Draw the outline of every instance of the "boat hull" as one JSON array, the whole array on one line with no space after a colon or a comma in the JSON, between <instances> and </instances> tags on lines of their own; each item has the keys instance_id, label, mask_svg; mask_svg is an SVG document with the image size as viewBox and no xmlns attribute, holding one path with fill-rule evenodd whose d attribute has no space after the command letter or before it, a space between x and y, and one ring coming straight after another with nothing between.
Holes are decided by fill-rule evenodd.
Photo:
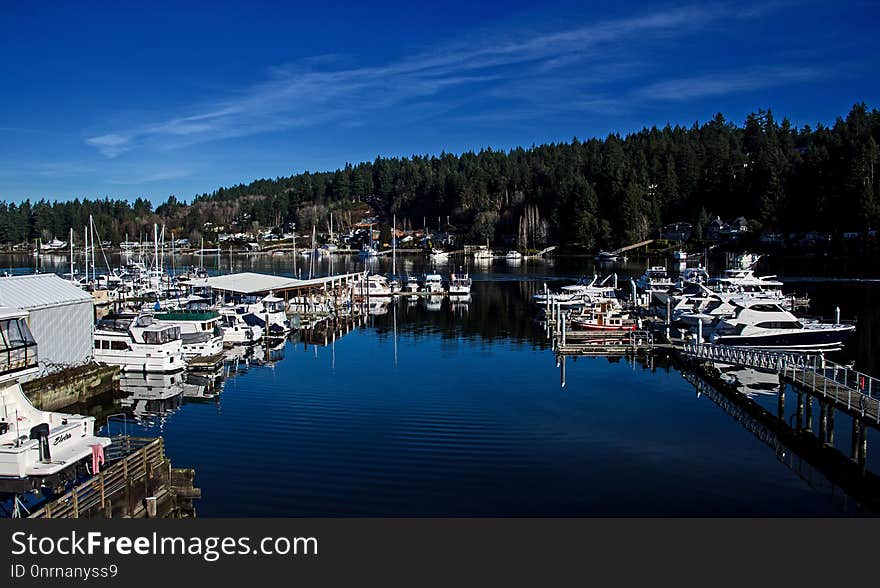
<instances>
[{"instance_id":1,"label":"boat hull","mask_svg":"<svg viewBox=\"0 0 880 588\"><path fill-rule=\"evenodd\" d=\"M791 333L758 334L749 336L721 335L714 338L713 343L741 347L783 350L814 350L818 351L840 349L848 336L855 330L850 327L831 329L810 329L798 330Z\"/></svg>"}]
</instances>

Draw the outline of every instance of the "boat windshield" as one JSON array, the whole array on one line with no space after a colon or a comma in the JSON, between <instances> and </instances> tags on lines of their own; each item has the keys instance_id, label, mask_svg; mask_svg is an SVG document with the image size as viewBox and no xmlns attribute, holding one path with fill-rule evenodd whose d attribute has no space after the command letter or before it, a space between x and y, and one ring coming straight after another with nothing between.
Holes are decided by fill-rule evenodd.
<instances>
[{"instance_id":1,"label":"boat windshield","mask_svg":"<svg viewBox=\"0 0 880 588\"><path fill-rule=\"evenodd\" d=\"M284 312L284 302L279 300L277 301L270 301L268 302L264 301L263 305L266 310L271 313Z\"/></svg>"}]
</instances>

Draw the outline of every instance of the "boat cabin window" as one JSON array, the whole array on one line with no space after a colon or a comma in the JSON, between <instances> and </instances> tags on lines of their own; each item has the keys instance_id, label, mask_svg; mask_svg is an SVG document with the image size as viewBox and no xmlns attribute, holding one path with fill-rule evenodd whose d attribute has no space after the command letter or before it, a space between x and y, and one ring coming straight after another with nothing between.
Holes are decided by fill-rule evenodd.
<instances>
[{"instance_id":1,"label":"boat cabin window","mask_svg":"<svg viewBox=\"0 0 880 588\"><path fill-rule=\"evenodd\" d=\"M773 329L799 329L803 328L801 323L798 321L767 321L756 324L756 326L760 328Z\"/></svg>"},{"instance_id":2,"label":"boat cabin window","mask_svg":"<svg viewBox=\"0 0 880 588\"><path fill-rule=\"evenodd\" d=\"M110 350L120 350L125 351L130 349L128 343L124 341L117 341L115 340L110 342Z\"/></svg>"},{"instance_id":3,"label":"boat cabin window","mask_svg":"<svg viewBox=\"0 0 880 588\"><path fill-rule=\"evenodd\" d=\"M144 341L148 344L160 344L174 341L180 338L180 328L176 326L159 330L149 330L144 332Z\"/></svg>"},{"instance_id":4,"label":"boat cabin window","mask_svg":"<svg viewBox=\"0 0 880 588\"><path fill-rule=\"evenodd\" d=\"M284 312L284 305L283 301L272 301L270 302L264 302L264 305L268 311L273 313L280 312Z\"/></svg>"},{"instance_id":5,"label":"boat cabin window","mask_svg":"<svg viewBox=\"0 0 880 588\"><path fill-rule=\"evenodd\" d=\"M37 364L37 345L24 318L14 318L0 321L0 368L0 372L7 372L26 368Z\"/></svg>"},{"instance_id":6,"label":"boat cabin window","mask_svg":"<svg viewBox=\"0 0 880 588\"><path fill-rule=\"evenodd\" d=\"M756 304L750 306L749 309L750 310L758 312L784 312L778 305L772 304Z\"/></svg>"}]
</instances>

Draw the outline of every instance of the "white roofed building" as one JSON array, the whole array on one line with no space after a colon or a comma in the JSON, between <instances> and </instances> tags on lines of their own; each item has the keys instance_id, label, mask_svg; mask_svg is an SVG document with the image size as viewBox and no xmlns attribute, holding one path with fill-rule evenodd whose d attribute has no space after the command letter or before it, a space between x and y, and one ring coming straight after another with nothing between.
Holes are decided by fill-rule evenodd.
<instances>
[{"instance_id":1,"label":"white roofed building","mask_svg":"<svg viewBox=\"0 0 880 588\"><path fill-rule=\"evenodd\" d=\"M91 361L93 356L94 305L91 295L54 274L36 274L0 278L0 306L27 311L30 330L39 348L39 363L43 373L49 373L71 366Z\"/></svg>"}]
</instances>

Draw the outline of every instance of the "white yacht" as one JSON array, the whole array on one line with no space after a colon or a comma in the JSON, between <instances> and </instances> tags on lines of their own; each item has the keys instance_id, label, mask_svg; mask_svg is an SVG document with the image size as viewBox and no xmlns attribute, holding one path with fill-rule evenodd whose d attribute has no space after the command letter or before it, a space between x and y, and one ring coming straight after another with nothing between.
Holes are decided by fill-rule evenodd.
<instances>
[{"instance_id":1,"label":"white yacht","mask_svg":"<svg viewBox=\"0 0 880 588\"><path fill-rule=\"evenodd\" d=\"M619 256L618 253L612 251L600 250L594 257L594 261L599 262L612 262L617 261Z\"/></svg>"},{"instance_id":2,"label":"white yacht","mask_svg":"<svg viewBox=\"0 0 880 588\"><path fill-rule=\"evenodd\" d=\"M472 281L467 272L451 273L449 280L449 292L450 296L469 296L471 291Z\"/></svg>"},{"instance_id":3,"label":"white yacht","mask_svg":"<svg viewBox=\"0 0 880 588\"><path fill-rule=\"evenodd\" d=\"M219 310L221 317L221 328L223 332L223 340L224 346L247 345L258 342L263 336L265 322L249 312L245 306L240 305L235 307L223 307Z\"/></svg>"},{"instance_id":4,"label":"white yacht","mask_svg":"<svg viewBox=\"0 0 880 588\"><path fill-rule=\"evenodd\" d=\"M505 259L512 260L520 260L524 257L523 256L519 251L511 250L505 254Z\"/></svg>"},{"instance_id":5,"label":"white yacht","mask_svg":"<svg viewBox=\"0 0 880 588\"><path fill-rule=\"evenodd\" d=\"M782 294L782 289L783 285L781 281L775 280L776 276L756 276L753 270L749 269L727 269L722 277L716 279L710 280L710 284L715 290L726 292L741 292L750 293L771 294L779 298L785 298Z\"/></svg>"},{"instance_id":6,"label":"white yacht","mask_svg":"<svg viewBox=\"0 0 880 588\"><path fill-rule=\"evenodd\" d=\"M291 331L291 324L287 316L284 300L270 293L261 299L254 297L247 297L242 300L242 303L248 311L266 323L264 327L264 337L283 338Z\"/></svg>"},{"instance_id":7,"label":"white yacht","mask_svg":"<svg viewBox=\"0 0 880 588\"><path fill-rule=\"evenodd\" d=\"M473 260L490 260L494 258L494 255L490 249L486 246L481 246L477 249L473 251Z\"/></svg>"},{"instance_id":8,"label":"white yacht","mask_svg":"<svg viewBox=\"0 0 880 588\"><path fill-rule=\"evenodd\" d=\"M419 281L415 276L408 275L406 278L403 290L407 293L412 294L416 294L419 290L420 286Z\"/></svg>"},{"instance_id":9,"label":"white yacht","mask_svg":"<svg viewBox=\"0 0 880 588\"><path fill-rule=\"evenodd\" d=\"M668 276L666 268L661 266L651 266L646 271L636 282L638 287L643 291L647 293L660 292L666 292L675 285Z\"/></svg>"},{"instance_id":10,"label":"white yacht","mask_svg":"<svg viewBox=\"0 0 880 588\"><path fill-rule=\"evenodd\" d=\"M709 281L709 275L706 269L701 266L689 267L681 271L680 278L683 283L692 282L692 283L707 284Z\"/></svg>"},{"instance_id":11,"label":"white yacht","mask_svg":"<svg viewBox=\"0 0 880 588\"><path fill-rule=\"evenodd\" d=\"M94 333L94 358L96 362L120 367L124 372L163 373L179 371L185 368L181 330L178 326L158 324L154 321L152 316L145 314L109 314L97 322Z\"/></svg>"},{"instance_id":12,"label":"white yacht","mask_svg":"<svg viewBox=\"0 0 880 588\"><path fill-rule=\"evenodd\" d=\"M197 357L206 357L217 356L223 352L223 333L220 327L220 314L211 308L211 303L207 299L191 298L179 309L156 313L152 316L157 323L165 325L171 325L179 327L183 344L183 352L186 359L190 360Z\"/></svg>"},{"instance_id":13,"label":"white yacht","mask_svg":"<svg viewBox=\"0 0 880 588\"><path fill-rule=\"evenodd\" d=\"M548 301L553 304L557 304L564 308L582 308L598 302L610 302L619 307L616 290L616 277L613 273L600 280L595 274L590 280L583 276L575 284L562 286L560 292L550 292L533 295L533 301L540 306L545 306Z\"/></svg>"},{"instance_id":14,"label":"white yacht","mask_svg":"<svg viewBox=\"0 0 880 588\"><path fill-rule=\"evenodd\" d=\"M24 393L19 382L20 377L35 375L38 371L37 346L27 324L28 312L7 308L0 308L0 343L5 351L0 356L0 491L18 494L38 489L42 486L54 487L76 477L77 464L92 457L92 446L99 445L105 447L111 444L110 438L95 436L95 417L38 410L33 406Z\"/></svg>"},{"instance_id":15,"label":"white yacht","mask_svg":"<svg viewBox=\"0 0 880 588\"><path fill-rule=\"evenodd\" d=\"M374 297L390 297L393 293L392 287L388 279L385 276L374 274L368 276L364 285L366 287L365 296Z\"/></svg>"},{"instance_id":16,"label":"white yacht","mask_svg":"<svg viewBox=\"0 0 880 588\"><path fill-rule=\"evenodd\" d=\"M438 274L428 274L424 276L423 287L423 291L434 294L435 293L443 293L443 286L442 277Z\"/></svg>"},{"instance_id":17,"label":"white yacht","mask_svg":"<svg viewBox=\"0 0 880 588\"><path fill-rule=\"evenodd\" d=\"M733 316L719 321L715 326L710 339L711 343L737 346L802 351L832 351L842 348L844 341L855 329L854 325L844 324L827 324L800 320L777 304L764 301L746 301L741 299L735 303L737 307Z\"/></svg>"}]
</instances>

